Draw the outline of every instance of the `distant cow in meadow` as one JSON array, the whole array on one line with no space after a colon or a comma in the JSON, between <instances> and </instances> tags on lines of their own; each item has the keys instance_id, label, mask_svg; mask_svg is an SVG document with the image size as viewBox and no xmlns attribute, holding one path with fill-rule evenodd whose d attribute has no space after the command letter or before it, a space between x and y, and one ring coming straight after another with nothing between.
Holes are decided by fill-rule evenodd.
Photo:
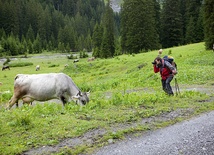
<instances>
[{"instance_id":1,"label":"distant cow in meadow","mask_svg":"<svg viewBox=\"0 0 214 155\"><path fill-rule=\"evenodd\" d=\"M79 62L79 59L76 59L72 62L74 63Z\"/></svg>"},{"instance_id":2,"label":"distant cow in meadow","mask_svg":"<svg viewBox=\"0 0 214 155\"><path fill-rule=\"evenodd\" d=\"M88 63L90 61L94 61L95 59L95 57L90 57L92 58L88 58Z\"/></svg>"},{"instance_id":3,"label":"distant cow in meadow","mask_svg":"<svg viewBox=\"0 0 214 155\"><path fill-rule=\"evenodd\" d=\"M80 90L69 76L63 73L50 73L48 74L31 74L33 75L25 74L20 74L16 75L14 85L14 93L8 104L7 108L10 109L14 104L18 105L18 103L19 99L23 99L23 103L31 103L35 100L40 101L45 101L53 99L58 99L62 101L63 105L64 105L72 100L76 102L76 103L80 105L84 105L89 102L89 92L81 92Z\"/></svg>"},{"instance_id":4,"label":"distant cow in meadow","mask_svg":"<svg viewBox=\"0 0 214 155\"><path fill-rule=\"evenodd\" d=\"M36 71L40 70L40 65L37 65L36 67Z\"/></svg>"},{"instance_id":5,"label":"distant cow in meadow","mask_svg":"<svg viewBox=\"0 0 214 155\"><path fill-rule=\"evenodd\" d=\"M2 69L2 71L7 69L10 70L10 67L8 66L3 66Z\"/></svg>"}]
</instances>

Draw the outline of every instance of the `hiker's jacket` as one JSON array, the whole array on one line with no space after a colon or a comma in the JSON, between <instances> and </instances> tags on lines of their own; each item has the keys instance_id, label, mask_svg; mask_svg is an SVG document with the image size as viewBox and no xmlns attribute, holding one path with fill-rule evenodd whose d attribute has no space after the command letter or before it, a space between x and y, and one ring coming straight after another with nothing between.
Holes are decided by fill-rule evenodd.
<instances>
[{"instance_id":1,"label":"hiker's jacket","mask_svg":"<svg viewBox=\"0 0 214 155\"><path fill-rule=\"evenodd\" d=\"M158 66L154 65L154 71L155 73L160 72L160 74L162 78L162 80L166 80L170 75L172 75L176 74L176 68L171 65L168 61L164 61L162 58L162 63L161 67L156 67Z\"/></svg>"}]
</instances>

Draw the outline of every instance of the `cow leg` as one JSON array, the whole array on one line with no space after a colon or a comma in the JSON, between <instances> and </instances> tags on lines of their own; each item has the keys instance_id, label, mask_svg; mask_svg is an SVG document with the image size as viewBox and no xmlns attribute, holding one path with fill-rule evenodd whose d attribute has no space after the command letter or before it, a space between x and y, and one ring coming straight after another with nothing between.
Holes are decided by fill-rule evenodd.
<instances>
[{"instance_id":1,"label":"cow leg","mask_svg":"<svg viewBox=\"0 0 214 155\"><path fill-rule=\"evenodd\" d=\"M64 107L66 103L66 98L64 96L60 96L60 100L62 101L63 105Z\"/></svg>"},{"instance_id":2,"label":"cow leg","mask_svg":"<svg viewBox=\"0 0 214 155\"><path fill-rule=\"evenodd\" d=\"M16 103L16 107L18 107L18 100Z\"/></svg>"},{"instance_id":3,"label":"cow leg","mask_svg":"<svg viewBox=\"0 0 214 155\"><path fill-rule=\"evenodd\" d=\"M13 95L11 99L10 98L9 102L7 106L7 109L9 109L16 103L17 106L18 104L18 102L19 98L18 98Z\"/></svg>"}]
</instances>

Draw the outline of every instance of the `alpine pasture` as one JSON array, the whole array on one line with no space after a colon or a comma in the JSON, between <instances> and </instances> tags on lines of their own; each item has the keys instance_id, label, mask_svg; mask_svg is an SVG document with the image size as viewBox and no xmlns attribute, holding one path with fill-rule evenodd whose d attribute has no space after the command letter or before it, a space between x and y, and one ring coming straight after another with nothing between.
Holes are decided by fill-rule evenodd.
<instances>
[{"instance_id":1,"label":"alpine pasture","mask_svg":"<svg viewBox=\"0 0 214 155\"><path fill-rule=\"evenodd\" d=\"M197 43L163 50L162 56L169 55L173 56L178 66L178 73L176 76L180 89L180 94L172 97L166 96L162 90L160 78L160 74L155 74L151 63L158 54L158 50L145 53L116 56L110 59L98 59L88 62L87 58L81 59L76 63L65 57L38 58L16 59L11 61L10 64L14 63L18 64L33 63L30 65L19 67L12 67L8 70L1 71L0 78L1 85L0 90L1 94L0 99L0 154L22 154L23 152L31 149L49 145L55 145L64 139L78 137L89 131L96 129L102 129L106 131L104 135L99 137L95 137L93 145L82 144L76 147L67 147L56 152L56 154L90 154L95 149L108 143L109 138L115 140L124 138L126 134L139 132L164 127L203 112L214 110L214 92L212 91L214 86L214 55L213 51L206 51L203 43ZM8 110L4 108L13 94L14 75L23 73L27 74L52 73L62 72L70 76L78 87L83 91L90 91L90 102L86 105L81 107L73 102L68 103L64 108L61 103L46 102L44 103L35 102L33 106L26 105ZM185 114L170 120L165 120L146 125L142 125L139 123L142 119L159 116L180 109L187 112ZM126 128L122 128L123 124L134 123L138 124L134 127ZM212 90L207 93L200 91L194 91L194 87ZM113 134L111 126L122 126ZM174 83L174 79L171 83L175 94ZM36 65L40 65L40 70L36 71ZM68 64L67 68L64 64Z\"/></svg>"}]
</instances>

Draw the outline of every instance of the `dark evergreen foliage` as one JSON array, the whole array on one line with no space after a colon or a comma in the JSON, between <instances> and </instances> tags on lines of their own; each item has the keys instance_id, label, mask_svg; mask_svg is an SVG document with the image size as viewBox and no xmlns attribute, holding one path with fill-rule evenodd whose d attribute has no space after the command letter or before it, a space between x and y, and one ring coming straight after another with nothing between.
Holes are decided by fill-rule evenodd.
<instances>
[{"instance_id":1,"label":"dark evergreen foliage","mask_svg":"<svg viewBox=\"0 0 214 155\"><path fill-rule=\"evenodd\" d=\"M205 32L205 41L206 49L212 49L214 45L214 1L212 0L205 0L204 3L204 16Z\"/></svg>"},{"instance_id":2,"label":"dark evergreen foliage","mask_svg":"<svg viewBox=\"0 0 214 155\"><path fill-rule=\"evenodd\" d=\"M101 58L106 58L113 57L115 52L115 48L114 31L115 33L114 24L114 16L112 8L110 7L110 3L109 0L107 4L102 22L103 24L104 32L102 37L102 41L100 55Z\"/></svg>"},{"instance_id":3,"label":"dark evergreen foliage","mask_svg":"<svg viewBox=\"0 0 214 155\"><path fill-rule=\"evenodd\" d=\"M180 5L179 1L169 0L165 0L163 4L163 7L161 19L161 41L163 48L175 46L181 45L183 36L182 21L182 16L180 10L179 3Z\"/></svg>"},{"instance_id":4,"label":"dark evergreen foliage","mask_svg":"<svg viewBox=\"0 0 214 155\"><path fill-rule=\"evenodd\" d=\"M198 42L203 41L203 36L201 36L201 31L203 34L203 24L202 26L203 21L201 20L200 19L202 15L203 12L199 11L201 10L201 0L186 0L185 3L186 3L185 18L186 19L185 23L186 27L185 38L185 43L194 43Z\"/></svg>"},{"instance_id":5,"label":"dark evergreen foliage","mask_svg":"<svg viewBox=\"0 0 214 155\"><path fill-rule=\"evenodd\" d=\"M157 5L154 0L124 0L124 2L121 13L121 43L122 49L124 53L138 53L143 50L144 51L146 51L159 48L159 41L158 28L156 27L158 23L158 18L156 9Z\"/></svg>"},{"instance_id":6,"label":"dark evergreen foliage","mask_svg":"<svg viewBox=\"0 0 214 155\"><path fill-rule=\"evenodd\" d=\"M92 44L94 48L93 49L93 56L96 57L100 57L101 49L102 42L103 32L103 28L102 24L99 24L97 22L94 28L92 39Z\"/></svg>"},{"instance_id":7,"label":"dark evergreen foliage","mask_svg":"<svg viewBox=\"0 0 214 155\"><path fill-rule=\"evenodd\" d=\"M124 0L120 13L114 13L109 5L110 0L105 5L104 0L13 0L0 0L0 56L12 55L40 53L44 50L52 51L53 50L60 52L84 51L86 52L93 51L93 56L97 57L106 58L125 53L136 53L143 52L155 49L164 48L198 42L205 41L207 49L212 49L214 42L214 1L212 0Z\"/></svg>"},{"instance_id":8,"label":"dark evergreen foliage","mask_svg":"<svg viewBox=\"0 0 214 155\"><path fill-rule=\"evenodd\" d=\"M14 45L12 41L8 41L12 32L15 37L16 35L20 44L25 44L24 48L22 51L18 50L14 51L14 49L4 49L0 51L2 55L13 55L22 54L23 50L27 50L23 53L41 53L44 49L57 50L61 52L79 51L85 49L88 51L92 51L92 46L90 41L94 27L96 22L100 22L102 15L105 9L104 6L104 1L98 0L50 0L46 1L42 0L0 0L0 29L2 29L6 35L6 38L2 38L2 34L0 37L0 46L5 47L2 43L12 44L8 47L12 48Z\"/></svg>"}]
</instances>

